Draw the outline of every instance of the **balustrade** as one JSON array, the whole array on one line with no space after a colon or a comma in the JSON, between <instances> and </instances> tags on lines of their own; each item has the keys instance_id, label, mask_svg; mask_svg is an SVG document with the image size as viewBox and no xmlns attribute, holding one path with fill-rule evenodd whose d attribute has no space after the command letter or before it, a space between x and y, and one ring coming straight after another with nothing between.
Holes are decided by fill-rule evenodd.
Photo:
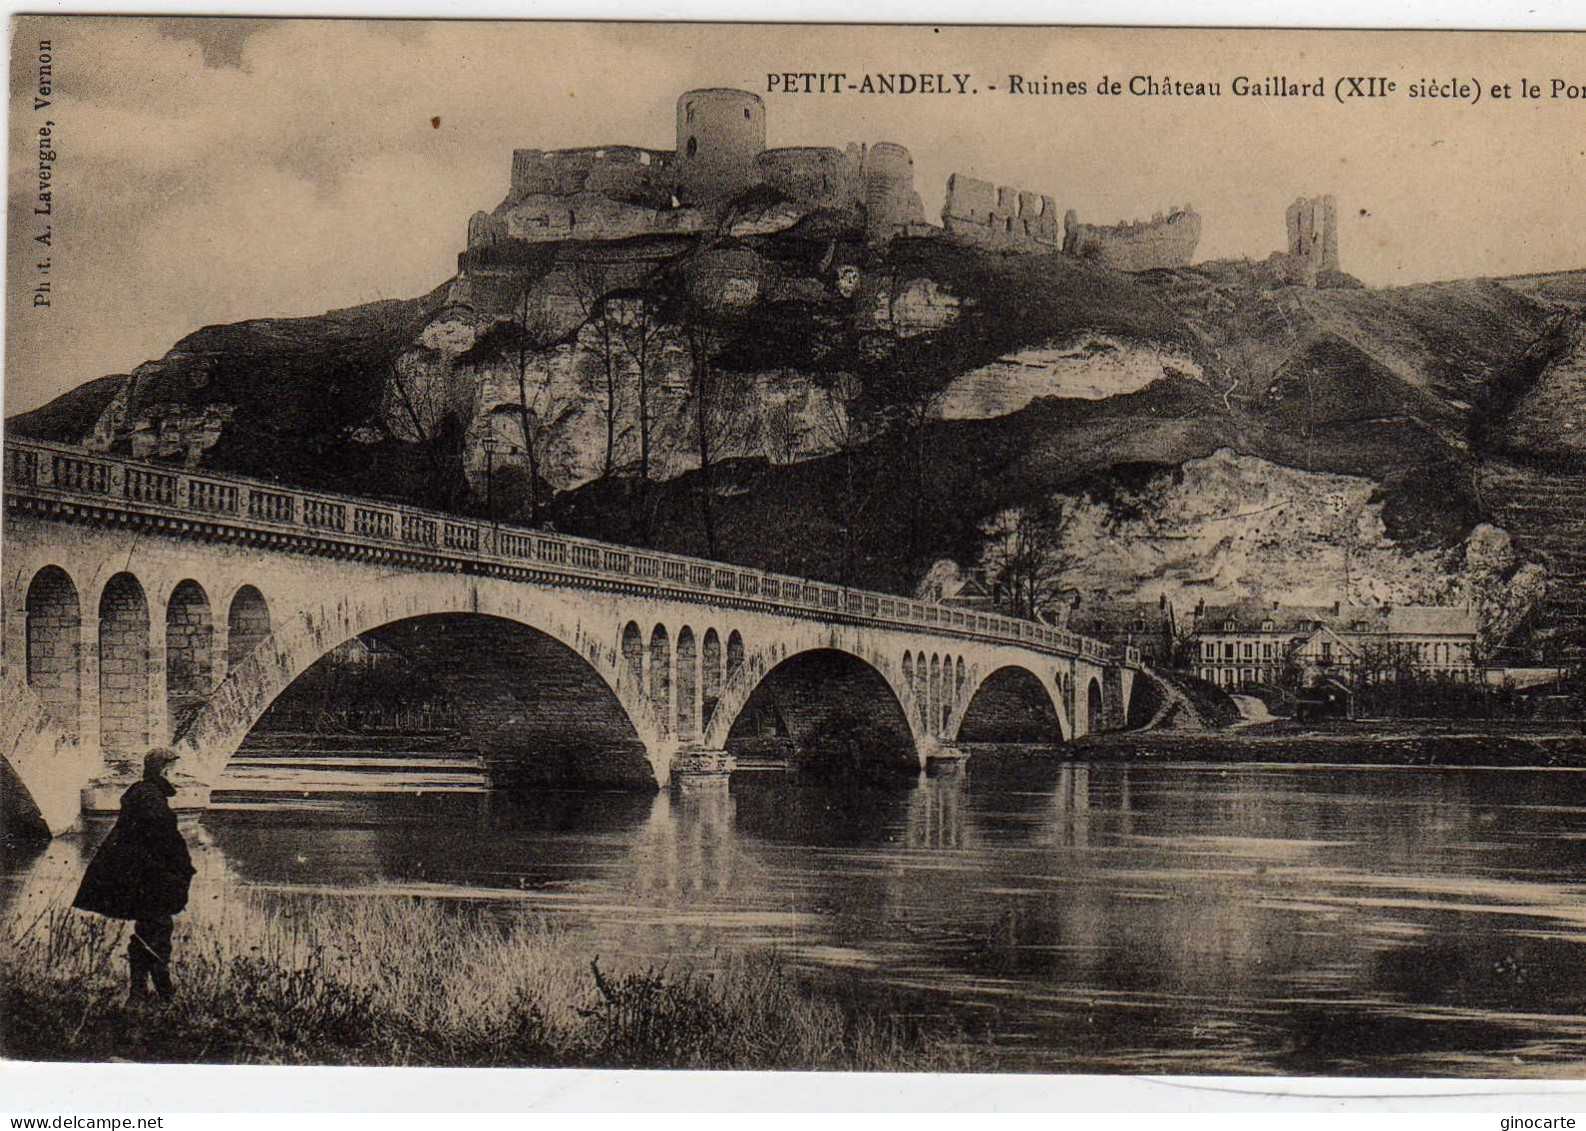
<instances>
[{"instance_id":1,"label":"balustrade","mask_svg":"<svg viewBox=\"0 0 1586 1131\"><path fill-rule=\"evenodd\" d=\"M123 486L124 496L129 500L170 506L175 505L177 494L176 476L137 469L128 469Z\"/></svg>"},{"instance_id":2,"label":"balustrade","mask_svg":"<svg viewBox=\"0 0 1586 1131\"><path fill-rule=\"evenodd\" d=\"M367 537L390 538L394 527L393 516L389 512L379 511L359 507L354 510L354 532Z\"/></svg>"},{"instance_id":3,"label":"balustrade","mask_svg":"<svg viewBox=\"0 0 1586 1131\"><path fill-rule=\"evenodd\" d=\"M433 547L436 543L437 524L433 521L415 515L403 513L401 521L401 540L407 543Z\"/></svg>"},{"instance_id":4,"label":"balustrade","mask_svg":"<svg viewBox=\"0 0 1586 1131\"><path fill-rule=\"evenodd\" d=\"M189 508L214 513L237 513L239 492L236 486L194 479L188 482Z\"/></svg>"},{"instance_id":5,"label":"balustrade","mask_svg":"<svg viewBox=\"0 0 1586 1131\"><path fill-rule=\"evenodd\" d=\"M52 466L52 485L61 490L103 494L110 492L111 472L109 465L66 456L55 456Z\"/></svg>"},{"instance_id":6,"label":"balustrade","mask_svg":"<svg viewBox=\"0 0 1586 1131\"><path fill-rule=\"evenodd\" d=\"M482 537L482 524L399 508L386 509L345 498L270 488L245 481L227 482L223 477L195 478L114 457L94 458L35 441L12 441L5 445L7 486L95 496L119 495L129 503L193 510L208 515L235 515L274 525L299 526L315 531L348 532L350 509L352 533L362 538L479 556L521 560L753 598L776 606L797 606L857 617L943 627L957 632L1011 640L1107 662L1141 663L1138 648L1113 648L1066 631L1039 624L728 567L719 564L640 553L576 539L540 536L520 529L490 527L493 537Z\"/></svg>"},{"instance_id":7,"label":"balustrade","mask_svg":"<svg viewBox=\"0 0 1586 1131\"><path fill-rule=\"evenodd\" d=\"M264 521L290 523L294 521L294 497L288 494L268 491L250 487L248 494L248 508L250 517Z\"/></svg>"},{"instance_id":8,"label":"balustrade","mask_svg":"<svg viewBox=\"0 0 1586 1131\"><path fill-rule=\"evenodd\" d=\"M313 498L305 498L302 505L303 523L309 527L339 531L345 531L345 507L341 504Z\"/></svg>"}]
</instances>

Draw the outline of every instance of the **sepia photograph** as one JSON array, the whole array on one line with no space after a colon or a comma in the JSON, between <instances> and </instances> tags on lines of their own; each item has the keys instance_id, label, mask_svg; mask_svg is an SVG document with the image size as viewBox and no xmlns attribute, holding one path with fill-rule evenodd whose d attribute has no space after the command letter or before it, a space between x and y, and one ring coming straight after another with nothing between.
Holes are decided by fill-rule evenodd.
<instances>
[{"instance_id":1,"label":"sepia photograph","mask_svg":"<svg viewBox=\"0 0 1586 1131\"><path fill-rule=\"evenodd\" d=\"M0 673L0 1058L19 1062L1573 1080L1586 1066L1586 46L1582 33L502 21L19 15L10 21Z\"/></svg>"}]
</instances>

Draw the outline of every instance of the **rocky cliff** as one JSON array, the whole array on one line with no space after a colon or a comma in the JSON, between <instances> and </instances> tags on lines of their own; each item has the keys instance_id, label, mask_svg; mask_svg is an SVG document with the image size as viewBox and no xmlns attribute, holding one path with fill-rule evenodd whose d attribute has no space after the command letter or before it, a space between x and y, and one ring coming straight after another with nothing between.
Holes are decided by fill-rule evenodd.
<instances>
[{"instance_id":1,"label":"rocky cliff","mask_svg":"<svg viewBox=\"0 0 1586 1131\"><path fill-rule=\"evenodd\" d=\"M978 560L986 518L1010 507L1067 502L1075 551L1096 550L1090 588L1119 596L1187 588L1313 590L1343 578L1362 596L1460 594L1473 536L1484 545L1516 518L1482 490L1480 471L1500 459L1524 480L1579 460L1580 324L1586 274L1378 289L1315 290L1279 285L1253 264L1214 263L1136 276L1065 255L1004 255L927 236L871 245L817 216L786 231L755 235L745 228L590 243L562 241L475 259L430 295L301 318L203 328L128 376L104 378L8 423L15 432L220 469L517 518L701 552L708 536L724 558L893 589L911 588L934 559ZM1516 528L1511 570L1545 555ZM1327 524L1352 527L1298 542L1283 524ZM701 529L701 491L717 506L716 530Z\"/></svg>"}]
</instances>

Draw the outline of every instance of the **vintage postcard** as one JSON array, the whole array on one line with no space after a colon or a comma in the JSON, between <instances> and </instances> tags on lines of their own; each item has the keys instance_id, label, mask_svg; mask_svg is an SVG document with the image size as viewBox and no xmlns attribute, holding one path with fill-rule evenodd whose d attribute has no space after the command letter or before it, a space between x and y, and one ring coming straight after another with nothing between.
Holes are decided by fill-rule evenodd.
<instances>
[{"instance_id":1,"label":"vintage postcard","mask_svg":"<svg viewBox=\"0 0 1586 1131\"><path fill-rule=\"evenodd\" d=\"M1227 1075L1578 1077L1586 1060L1586 213L1586 39L1563 34L42 17L12 21L5 361L0 1051L8 1060Z\"/></svg>"}]
</instances>

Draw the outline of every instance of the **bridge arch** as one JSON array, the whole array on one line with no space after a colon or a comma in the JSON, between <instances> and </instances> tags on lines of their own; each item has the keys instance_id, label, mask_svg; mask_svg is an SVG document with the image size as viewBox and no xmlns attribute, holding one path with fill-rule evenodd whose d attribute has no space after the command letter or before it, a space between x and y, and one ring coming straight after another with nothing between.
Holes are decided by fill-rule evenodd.
<instances>
[{"instance_id":1,"label":"bridge arch","mask_svg":"<svg viewBox=\"0 0 1586 1131\"><path fill-rule=\"evenodd\" d=\"M845 748L823 751L847 759L863 759L879 768L918 769L925 737L908 688L867 659L841 647L825 646L797 650L779 659L756 678L747 668L728 684L705 739L707 748L729 750L751 738L768 735L804 742L837 742Z\"/></svg>"},{"instance_id":2,"label":"bridge arch","mask_svg":"<svg viewBox=\"0 0 1586 1131\"><path fill-rule=\"evenodd\" d=\"M649 647L650 675L648 694L657 716L661 732L668 735L672 730L672 679L671 664L672 660L670 638L664 625L657 623L652 630Z\"/></svg>"},{"instance_id":3,"label":"bridge arch","mask_svg":"<svg viewBox=\"0 0 1586 1131\"><path fill-rule=\"evenodd\" d=\"M707 629L703 637L701 647L701 729L707 728L721 696L723 681L721 638L713 626Z\"/></svg>"},{"instance_id":4,"label":"bridge arch","mask_svg":"<svg viewBox=\"0 0 1586 1131\"><path fill-rule=\"evenodd\" d=\"M260 643L271 635L271 616L268 603L258 588L245 583L237 587L227 604L227 611L225 655L227 672L250 655Z\"/></svg>"},{"instance_id":5,"label":"bridge arch","mask_svg":"<svg viewBox=\"0 0 1586 1131\"><path fill-rule=\"evenodd\" d=\"M202 585L190 578L185 578L173 587L165 603L165 656L167 716L172 733L179 733L187 715L199 709L211 690L214 665L213 643L214 627L208 596Z\"/></svg>"},{"instance_id":6,"label":"bridge arch","mask_svg":"<svg viewBox=\"0 0 1586 1131\"><path fill-rule=\"evenodd\" d=\"M1088 681L1086 703L1086 724L1088 733L1095 733L1101 730L1104 717L1104 696L1100 680L1093 677Z\"/></svg>"},{"instance_id":7,"label":"bridge arch","mask_svg":"<svg viewBox=\"0 0 1586 1131\"><path fill-rule=\"evenodd\" d=\"M696 695L698 688L698 650L693 629L685 623L678 635L676 650L676 713L677 733L680 739L687 740L697 737L697 722Z\"/></svg>"},{"instance_id":8,"label":"bridge arch","mask_svg":"<svg viewBox=\"0 0 1586 1131\"><path fill-rule=\"evenodd\" d=\"M272 623L267 646L253 648L230 663L223 681L186 721L174 744L189 756L190 772L201 782L211 785L270 704L302 673L336 647L367 632L396 643L400 652L421 653L443 671L447 663L458 677L480 664L518 657L508 668L521 679L535 660L563 674L544 690L548 702L560 705L559 726L590 722L592 731L621 732L613 762L622 784L654 786L665 779L670 752L669 699L653 702L643 676L650 676L664 692L670 689L670 645L666 629L657 622L646 660L660 654L663 660L636 678L632 669L632 639L639 622L617 622L604 640L590 631L591 613L574 595L551 594L503 584L459 585L442 576L417 574L340 598L327 595L327 605L302 609L290 619ZM500 682L477 677L481 688L463 714L477 726L495 727L504 736L512 727L533 719L532 707L507 695ZM472 650L425 642L421 630L391 626L441 622L460 615L473 625L494 622L529 631L495 635ZM494 740L502 765L510 763L505 736ZM252 607L239 590L232 609ZM454 640L466 639L468 632L455 627L448 630ZM645 782L629 780L641 766ZM593 716L585 714L590 702L598 703Z\"/></svg>"},{"instance_id":9,"label":"bridge arch","mask_svg":"<svg viewBox=\"0 0 1586 1131\"><path fill-rule=\"evenodd\" d=\"M994 668L976 681L974 671L967 673L966 687L974 686L972 694L961 696L956 719L947 732L955 741L965 743L1060 743L1068 740L1072 733L1057 689L1045 683L1036 672L1020 664L1005 664Z\"/></svg>"},{"instance_id":10,"label":"bridge arch","mask_svg":"<svg viewBox=\"0 0 1586 1131\"><path fill-rule=\"evenodd\" d=\"M25 652L25 680L38 697L48 718L72 741L80 737L82 708L81 608L77 586L65 569L52 564L37 570L29 584L23 605L26 621Z\"/></svg>"},{"instance_id":11,"label":"bridge arch","mask_svg":"<svg viewBox=\"0 0 1586 1131\"><path fill-rule=\"evenodd\" d=\"M100 743L105 754L113 759L140 756L151 743L150 611L144 587L131 572L119 572L110 577L101 591L98 609L99 622L98 647Z\"/></svg>"},{"instance_id":12,"label":"bridge arch","mask_svg":"<svg viewBox=\"0 0 1586 1131\"><path fill-rule=\"evenodd\" d=\"M655 776L647 748L619 695L591 658L536 627L514 620L468 612L449 612L414 616L363 633L420 668L440 685L459 713L470 738L484 757L494 783L507 786L654 785Z\"/></svg>"},{"instance_id":13,"label":"bridge arch","mask_svg":"<svg viewBox=\"0 0 1586 1131\"><path fill-rule=\"evenodd\" d=\"M623 676L635 687L643 687L644 661L644 647L643 634L636 622L630 620L625 626L622 634L621 649L623 660Z\"/></svg>"}]
</instances>

